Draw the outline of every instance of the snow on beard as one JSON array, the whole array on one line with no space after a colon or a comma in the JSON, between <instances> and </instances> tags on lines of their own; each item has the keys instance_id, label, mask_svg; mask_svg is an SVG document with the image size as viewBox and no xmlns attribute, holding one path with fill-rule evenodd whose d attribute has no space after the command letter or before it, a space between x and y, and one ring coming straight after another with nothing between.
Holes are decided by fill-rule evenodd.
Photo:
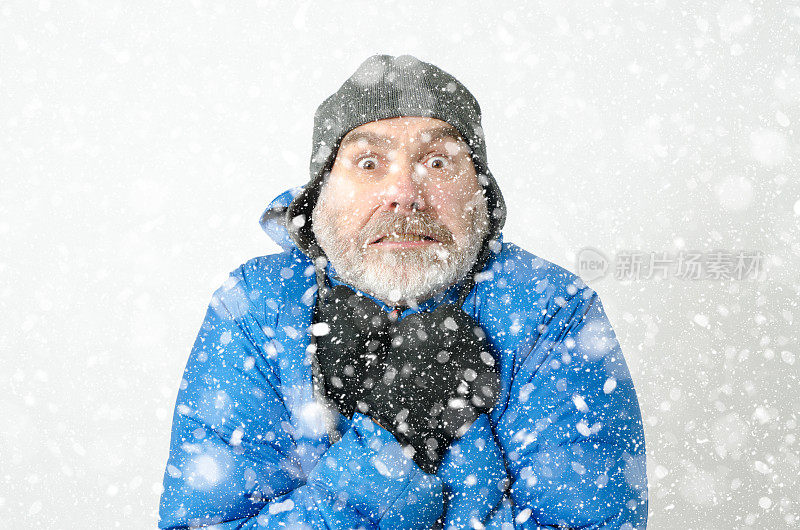
<instances>
[{"instance_id":1,"label":"snow on beard","mask_svg":"<svg viewBox=\"0 0 800 530\"><path fill-rule=\"evenodd\" d=\"M344 230L348 212L347 208L337 208L333 200L328 200L324 185L312 215L313 222L312 229L319 244L332 264L341 280L384 301L396 302L404 301L410 305L417 301L423 301L441 292L464 277L476 260L489 226L487 205L483 193L476 194L463 213L468 221L467 237L463 244L455 240L450 230L423 211L410 215L387 212L375 215L353 239ZM386 233L399 235L424 233L433 236L439 243L416 248L386 250L374 247L370 244Z\"/></svg>"}]
</instances>

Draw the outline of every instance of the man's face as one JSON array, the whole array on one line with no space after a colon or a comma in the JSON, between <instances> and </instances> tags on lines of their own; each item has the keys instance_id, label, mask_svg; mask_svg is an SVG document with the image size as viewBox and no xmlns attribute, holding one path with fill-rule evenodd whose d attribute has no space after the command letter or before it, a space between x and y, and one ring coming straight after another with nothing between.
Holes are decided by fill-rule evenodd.
<instances>
[{"instance_id":1,"label":"man's face","mask_svg":"<svg viewBox=\"0 0 800 530\"><path fill-rule=\"evenodd\" d=\"M488 227L488 215L485 197L479 184L469 150L454 127L441 120L421 117L398 117L364 124L352 130L342 139L329 179L324 185L313 213L313 229L317 240L342 280L390 304L420 302L442 291L462 278L473 265Z\"/></svg>"}]
</instances>

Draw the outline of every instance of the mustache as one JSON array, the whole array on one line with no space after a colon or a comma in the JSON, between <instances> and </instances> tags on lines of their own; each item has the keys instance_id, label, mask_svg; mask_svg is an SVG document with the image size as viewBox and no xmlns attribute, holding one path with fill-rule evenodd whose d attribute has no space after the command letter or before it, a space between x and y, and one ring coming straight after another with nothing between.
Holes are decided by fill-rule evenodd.
<instances>
[{"instance_id":1,"label":"mustache","mask_svg":"<svg viewBox=\"0 0 800 530\"><path fill-rule=\"evenodd\" d=\"M399 235L416 234L430 237L443 244L449 244L453 242L453 235L446 227L424 212L411 215L401 215L386 213L372 219L364 228L359 246L363 248L380 238L388 234Z\"/></svg>"}]
</instances>

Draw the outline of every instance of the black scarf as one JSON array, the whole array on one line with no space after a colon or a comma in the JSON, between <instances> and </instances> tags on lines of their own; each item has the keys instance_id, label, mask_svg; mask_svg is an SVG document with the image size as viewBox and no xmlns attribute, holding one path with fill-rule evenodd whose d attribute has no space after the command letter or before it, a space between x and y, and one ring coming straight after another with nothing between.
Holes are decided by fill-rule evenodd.
<instances>
[{"instance_id":1,"label":"black scarf","mask_svg":"<svg viewBox=\"0 0 800 530\"><path fill-rule=\"evenodd\" d=\"M461 308L474 282L468 281L462 286L458 302L440 304L434 311L414 313L400 320L401 306L388 313L372 300L344 285L329 287L326 276L322 282L314 314L316 355L324 394L349 419L355 411L367 414L393 433L401 443L415 447L415 461L428 472L433 472L449 444L483 412L490 410L498 397L499 383L494 360L484 332L477 322Z\"/></svg>"}]
</instances>

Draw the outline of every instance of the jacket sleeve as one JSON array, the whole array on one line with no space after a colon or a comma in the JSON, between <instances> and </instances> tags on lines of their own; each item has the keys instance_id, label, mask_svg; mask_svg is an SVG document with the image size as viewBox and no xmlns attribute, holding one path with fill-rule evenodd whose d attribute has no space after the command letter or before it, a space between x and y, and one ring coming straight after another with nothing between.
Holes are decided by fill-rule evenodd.
<instances>
[{"instance_id":1,"label":"jacket sleeve","mask_svg":"<svg viewBox=\"0 0 800 530\"><path fill-rule=\"evenodd\" d=\"M454 442L445 456L436 476L442 480L445 499L445 509L443 524L443 529L480 528L487 518L499 508L508 484L507 475L502 453L496 442L489 417L483 413L473 424L462 437Z\"/></svg>"},{"instance_id":2,"label":"jacket sleeve","mask_svg":"<svg viewBox=\"0 0 800 530\"><path fill-rule=\"evenodd\" d=\"M586 287L571 296L554 297L537 329L516 353L508 400L504 410L498 411L495 431L508 469L510 488L506 497L488 519L487 528L518 528L643 529L647 520L647 493L644 437L639 407L629 371L601 302L594 291Z\"/></svg>"},{"instance_id":3,"label":"jacket sleeve","mask_svg":"<svg viewBox=\"0 0 800 530\"><path fill-rule=\"evenodd\" d=\"M225 285L215 292L189 357L176 402L169 455L163 482L159 528L168 529L218 525L214 528L430 528L443 511L442 484L435 476L424 474L405 455L390 433L359 414L338 442L316 447L321 455L315 467L305 474L299 463L307 447L292 435L291 419L284 404L281 384L271 359L258 344L256 321L241 308L247 305L247 297L233 296ZM243 281L243 275L234 273L233 282Z\"/></svg>"}]
</instances>

